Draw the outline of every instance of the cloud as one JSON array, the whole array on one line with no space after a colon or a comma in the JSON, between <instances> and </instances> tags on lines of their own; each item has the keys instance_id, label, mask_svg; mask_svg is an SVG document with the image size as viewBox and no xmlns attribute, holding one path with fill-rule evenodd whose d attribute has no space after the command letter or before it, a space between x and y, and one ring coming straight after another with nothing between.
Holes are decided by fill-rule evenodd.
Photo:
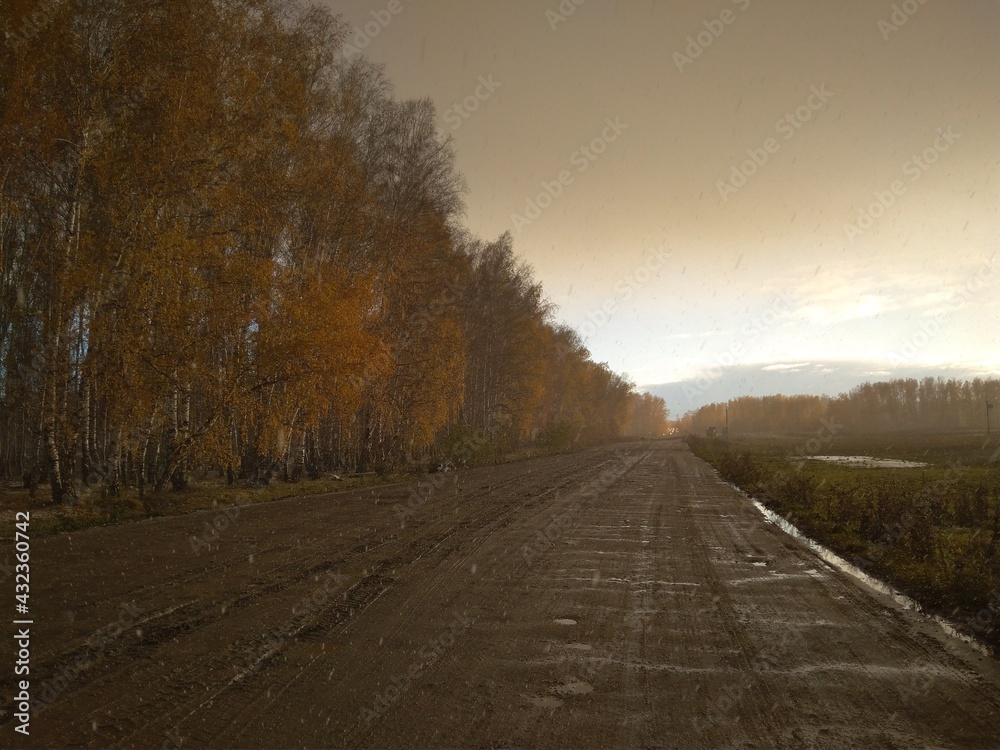
<instances>
[{"instance_id":1,"label":"cloud","mask_svg":"<svg viewBox=\"0 0 1000 750\"><path fill-rule=\"evenodd\" d=\"M803 266L776 280L776 284L792 289L799 302L793 313L794 318L801 323L828 327L842 323L876 318L895 312L910 312L923 316L944 310L950 312L962 306L958 298L962 288L981 266L981 262L971 262L953 266L908 270L892 266L881 267L874 273L871 265L859 267L855 262L844 261L818 269L814 266Z\"/></svg>"},{"instance_id":2,"label":"cloud","mask_svg":"<svg viewBox=\"0 0 1000 750\"><path fill-rule=\"evenodd\" d=\"M807 362L805 363L783 364L773 364L762 367L761 370L766 372L775 371L790 371L795 372L799 371L803 368L808 367L811 363Z\"/></svg>"},{"instance_id":3,"label":"cloud","mask_svg":"<svg viewBox=\"0 0 1000 750\"><path fill-rule=\"evenodd\" d=\"M725 335L725 332L718 330L710 330L697 333L681 333L668 335L663 337L662 340L681 340L698 339Z\"/></svg>"}]
</instances>

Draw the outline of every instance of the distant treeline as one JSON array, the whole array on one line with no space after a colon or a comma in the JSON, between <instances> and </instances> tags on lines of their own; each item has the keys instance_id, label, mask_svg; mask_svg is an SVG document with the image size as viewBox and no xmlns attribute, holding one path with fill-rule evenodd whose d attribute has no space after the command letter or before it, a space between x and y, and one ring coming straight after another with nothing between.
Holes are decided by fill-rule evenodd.
<instances>
[{"instance_id":1,"label":"distant treeline","mask_svg":"<svg viewBox=\"0 0 1000 750\"><path fill-rule=\"evenodd\" d=\"M575 331L556 324L540 287L512 251L510 235L482 242L462 228L463 183L430 101L397 101L380 66L342 51L346 27L325 11L279 0L66 0L47 4L43 19L3 12L7 41L0 52L0 475L50 483L55 501L74 499L84 483L113 494L123 485L183 488L193 468L211 466L256 481L333 469L375 470L437 455L513 450L529 442L561 447L665 429L663 401L637 394L628 380L592 360Z\"/></svg>"},{"instance_id":2,"label":"distant treeline","mask_svg":"<svg viewBox=\"0 0 1000 750\"><path fill-rule=\"evenodd\" d=\"M966 431L987 431L987 400L991 405L1000 394L1000 381L976 379L971 381L927 377L923 379L902 379L864 384L836 397L820 396L793 396L741 397L728 402L730 433L808 433L817 431L824 427L822 420L851 433ZM679 422L684 431L702 434L714 426L721 434L726 423L726 403L714 403L687 414ZM997 430L1000 412L991 409L990 423Z\"/></svg>"}]
</instances>

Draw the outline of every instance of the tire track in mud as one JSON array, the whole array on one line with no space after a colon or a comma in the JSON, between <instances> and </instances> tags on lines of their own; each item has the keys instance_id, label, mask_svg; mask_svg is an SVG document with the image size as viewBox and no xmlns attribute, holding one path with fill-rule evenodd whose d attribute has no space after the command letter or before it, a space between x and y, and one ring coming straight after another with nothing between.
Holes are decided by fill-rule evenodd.
<instances>
[{"instance_id":1,"label":"tire track in mud","mask_svg":"<svg viewBox=\"0 0 1000 750\"><path fill-rule=\"evenodd\" d=\"M690 493L682 493L678 500L677 508L683 521L695 576L709 592L716 621L728 636L730 641L735 647L735 663L731 667L741 676L735 687L739 700L752 706L752 710L742 713L753 728L751 736L764 739L765 744L776 744L775 722L771 718L773 707L761 698L769 693L756 668L756 662L760 655L760 651L748 636L737 615L726 583L721 579L716 562L710 558L710 548L699 522L695 519L692 498L698 499L698 488L691 484Z\"/></svg>"},{"instance_id":2,"label":"tire track in mud","mask_svg":"<svg viewBox=\"0 0 1000 750\"><path fill-rule=\"evenodd\" d=\"M198 600L167 608L134 623L144 629L137 635L126 633L102 650L97 661L89 664L84 674L60 691L59 701L128 665L130 661L170 642L221 620L226 613L231 614L253 604L263 596L306 581L318 572L335 566L324 552L313 552L276 565L259 574L234 596L220 601L216 599ZM214 654L170 674L168 679L171 684L165 690L170 694L188 692L188 687L196 682L191 676L214 671L219 660ZM39 682L57 673L89 650L85 640L82 644L42 661L37 668ZM206 564L202 571L172 576L165 585L173 588L180 581L189 582L207 577L234 564L231 559L223 558L217 565ZM351 553L373 553L385 544L369 544L354 546ZM130 590L155 591L153 584L146 584ZM274 579L274 573L291 571L292 575ZM326 540L314 540L312 547L321 547ZM101 707L103 713L116 708L114 704ZM297 549L300 545L279 545L284 549ZM350 559L349 555L338 562Z\"/></svg>"},{"instance_id":3,"label":"tire track in mud","mask_svg":"<svg viewBox=\"0 0 1000 750\"><path fill-rule=\"evenodd\" d=\"M145 628L143 639L129 639L118 648L108 650L101 668L88 672L87 678L72 686L60 700L100 679L123 669L133 660L183 637L196 637L199 631L257 603L269 595L297 584L304 585L318 572L352 564L356 567L366 560L365 567L372 572L369 580L380 582L364 599L335 604L303 628L302 640L320 639L346 623L392 585L390 571L416 562L426 555L439 551L448 540L516 511L508 508L509 498L497 501L496 490L511 487L516 495L517 488L532 480L534 476L530 473L499 481L495 478L481 479L471 488L455 497L450 496L451 483L434 489L428 502L419 512L423 516L410 532L420 535L402 543L395 539L379 544L360 544L352 548L347 555L331 560L328 551L311 552L271 567L232 597L222 601L215 599L188 603L172 612L160 622ZM145 722L136 713L132 695L109 705L95 706L91 720L100 722L102 732L125 745L157 724L170 725L182 705L204 704L205 691L197 691L207 675L218 674L230 661L227 654L211 653L190 661L184 668L169 673L165 684L157 690L159 699L150 702ZM572 483L587 459L576 456L554 468L560 483ZM471 516L455 523L453 505L457 503L472 514L477 503L489 511L480 521ZM238 686L246 699L254 695L256 674L247 676ZM109 714L120 716L130 714L129 726L118 727L104 723ZM305 545L309 549L321 549L328 540L320 537ZM236 645L236 650L253 651L256 644L252 636L246 643ZM260 584L279 570L293 572L265 585ZM384 549L394 543L398 554L386 558ZM230 560L225 560L213 569L235 564ZM294 646L292 637L283 646ZM268 654L269 662L280 654ZM165 711L170 704L178 708ZM155 675L155 665L148 670Z\"/></svg>"},{"instance_id":4,"label":"tire track in mud","mask_svg":"<svg viewBox=\"0 0 1000 750\"><path fill-rule=\"evenodd\" d=\"M571 530L564 533L570 537L587 529L593 517L603 518L619 501L623 484L628 482L649 456L649 450L616 451L615 459L596 467L597 478L584 480L577 490L536 511L516 532L534 542L534 535L569 508L578 508ZM621 660L610 656L571 651L562 658L546 659L555 669L549 680L537 684L534 689L542 691L541 696L520 695L520 701L553 700L557 694L556 703L575 700L579 690L583 694L601 691L605 676L604 668ZM523 607L525 599L520 582L542 577L553 580L554 566L562 571L558 543L573 541L561 536L531 559L509 552L520 548L519 544L509 545L503 568L508 572L503 581L504 589L495 592L500 598L493 608L514 611ZM471 717L468 729L471 737L490 736L490 728L505 714L506 710L490 710ZM530 738L515 743L505 734L505 745L525 744L532 746L552 744L554 727L549 722L540 722ZM371 746L419 744L419 740L414 738L400 739L398 734L379 734ZM593 617L578 624L590 633L612 624L599 617ZM572 608L578 596L572 596L567 603L551 613L576 617ZM546 597L534 603L548 609L556 604ZM469 744L481 744L485 740L471 740ZM612 527L600 526L606 532Z\"/></svg>"},{"instance_id":5,"label":"tire track in mud","mask_svg":"<svg viewBox=\"0 0 1000 750\"><path fill-rule=\"evenodd\" d=\"M166 589L191 588L194 583L219 579L221 573L239 565L240 561L215 554L203 557L195 556L196 562L205 563L197 570L183 570L167 577L161 582L140 583L110 596L94 599L87 603L88 607L106 611L114 611L124 602L133 602L147 594L161 594ZM248 588L257 588L261 594L285 584L269 585L257 582L272 580L287 570L294 571L292 580L301 579L309 575L309 570L304 574L300 572L304 565L319 566L329 562L324 551L316 550L283 561L266 570L260 571L244 585ZM63 661L81 649L77 648L60 651L52 649L35 654L41 664ZM266 551L273 555L281 555L301 549L301 544L286 543L274 546ZM186 603L182 606L194 613L190 619L195 627L202 616L197 609L198 599ZM172 616L179 606L172 606L161 612L157 612L144 618L145 623L160 617ZM372 551L390 542L381 541L377 544L359 545L350 551ZM185 532L191 528L179 528L176 535L187 544ZM163 628L184 627L183 623L172 622L163 624ZM312 547L319 547L329 540L321 538L313 541ZM167 518L176 526L178 521L184 521L183 517ZM191 515L196 517L207 515L217 511L206 511ZM241 596L233 599L233 604L246 598ZM80 538L78 533L66 537ZM210 623L214 619L209 617L205 621ZM94 529L104 533L107 529ZM251 508L262 506L245 506Z\"/></svg>"},{"instance_id":6,"label":"tire track in mud","mask_svg":"<svg viewBox=\"0 0 1000 750\"><path fill-rule=\"evenodd\" d=\"M498 515L469 520L462 525L467 529L473 526L485 533L475 537L465 546L461 545L449 551L446 557L462 549L463 553L446 566L440 566L430 573L410 592L397 592L404 600L398 604L402 613L394 628L383 636L387 643L402 630L409 627L427 613L420 606L445 583L453 580L455 572L466 567L495 537L498 532L533 508L546 504L551 497L567 490L571 492L588 483L586 476L599 473L611 460L595 463L583 455L571 466L561 468L557 474L548 478L545 489L540 492L525 492L519 487L515 487L510 497L490 499L497 505ZM379 724L391 723L391 716L386 713L378 723L364 728L357 722L348 722L343 731L331 733L324 730L309 734L312 743L319 746L338 744L357 747L380 730ZM509 578L516 581L527 564L519 554L520 548L505 544L498 559L504 570L513 571ZM361 669L341 679L341 683L350 683L353 677L361 677L366 670ZM438 663L420 673L423 678L432 676ZM455 599L455 592L451 592L448 607L441 603L442 608L450 610ZM299 682L303 676L301 672L292 676L289 682ZM360 711L357 707L349 712L357 717ZM228 734L224 739L231 744L234 738ZM541 508L534 511L535 516L546 511ZM369 698L379 689L376 685ZM519 497L528 498L518 503ZM366 706L363 699L361 709Z\"/></svg>"},{"instance_id":7,"label":"tire track in mud","mask_svg":"<svg viewBox=\"0 0 1000 750\"><path fill-rule=\"evenodd\" d=\"M161 575L160 580L138 583L107 596L92 598L86 606L107 611L114 611L120 603L142 598L144 594L161 592L165 589L187 587L201 581L211 581L240 562L224 555L227 551L224 547L204 556L195 556L197 568L182 570L174 574ZM266 554L277 556L289 554L294 555L257 574L257 578L271 579L286 569L298 570L312 558L323 558L325 553L320 548L331 540L327 537L321 536L311 540L306 546L307 552L303 554L297 553L304 548L299 539L292 542L275 544L263 550L257 550L259 556ZM212 509L184 516L158 519L175 527L175 536L170 542L187 550L189 537L200 528L204 518L219 513L222 509ZM299 504L315 499L336 501L339 497L335 494L295 497L264 504L239 506L246 519L255 512L265 513L284 503ZM346 494L358 496L377 491L386 499L382 506L391 505L394 499L405 500L405 495L395 497L389 493L395 490L406 490L417 482L407 483L396 483L350 491ZM358 537L364 540L351 549L352 554L370 552L392 541L396 535L391 535L389 542L374 543L362 534ZM240 542L256 542L256 535L244 534L242 538L238 528L233 538L226 540L226 547L234 547ZM72 551L72 538L80 538L87 531L64 535ZM35 654L43 661L49 661L55 654ZM143 524L156 524L156 520L132 524L138 529ZM108 529L96 529L88 531L100 533L114 532ZM519 481L516 477L506 481ZM432 493L442 489L437 486Z\"/></svg>"},{"instance_id":8,"label":"tire track in mud","mask_svg":"<svg viewBox=\"0 0 1000 750\"><path fill-rule=\"evenodd\" d=\"M32 746L159 747L167 730L177 731L185 746L645 746L910 745L969 746L1000 744L997 670L983 671L852 583L773 526L680 445L634 443L618 449L607 448L482 470L464 470L434 487L401 529L392 504L406 502L415 484L256 507L212 555L179 561L169 570L157 570L164 548L194 523L147 523L115 530L115 536L74 534L75 560L96 544L121 536L126 554L96 561L90 574L113 578L100 591L109 604L124 591L141 591L142 615L65 694L40 716ZM467 611L473 623L368 725L360 715L417 659L417 648L440 635L452 610ZM81 636L66 625L42 666L49 668L81 653ZM522 546L573 506L573 524L528 556ZM332 594L296 619L287 614L329 580ZM63 583L57 588L73 608L88 594ZM783 650L774 643L795 629L804 635ZM552 622L563 616L580 620L576 630ZM930 688L906 681L910 675L931 677ZM135 578L118 580L119 568Z\"/></svg>"},{"instance_id":9,"label":"tire track in mud","mask_svg":"<svg viewBox=\"0 0 1000 750\"><path fill-rule=\"evenodd\" d=\"M620 634L613 651L621 661L622 677L622 688L626 693L639 694L643 710L628 720L623 720L618 733L618 745L624 747L641 747L649 745L648 720L653 712L649 684L649 671L640 667L645 664L648 615L651 606L650 581L660 580L652 575L651 569L659 557L645 533L649 528L648 519L651 504L655 504L655 495L624 487L631 497L640 496L644 498L640 517L636 519L634 526L631 512L628 521L629 532L635 527L640 538L636 539L636 532L630 533L628 541L635 545L636 553L627 582L624 586L622 610L627 613L624 622L625 628ZM636 472L630 478L635 483L647 472Z\"/></svg>"},{"instance_id":10,"label":"tire track in mud","mask_svg":"<svg viewBox=\"0 0 1000 750\"><path fill-rule=\"evenodd\" d=\"M720 597L721 611L727 632L739 635L736 639L744 661L740 689L734 702L752 705L751 711L740 711L743 716L748 715L756 726L750 737L765 737L765 743L777 746L804 742L805 737L793 727L791 718L796 712L775 689L775 681L783 674L790 674L788 662L809 645L799 630L790 644L787 631L781 640L756 646L735 611L729 589L730 582L723 581L717 576L711 576L713 597ZM768 573L780 573L771 569L774 554L768 552L767 546L777 544L796 558L805 558L816 567L829 567L792 539L767 523L760 523L756 522L746 531L734 525L714 524L710 527L719 535L717 547L733 551L735 563L740 561L736 553L746 554L752 565L763 565ZM798 609L787 602L788 592L783 590L774 598L761 602L753 620L756 624L780 621L782 610L794 612ZM847 619L857 618L859 611L875 618L882 616L882 605L863 592L856 590L852 608L837 606ZM868 707L876 715L891 716L893 711L883 698L876 682L869 679L866 687ZM701 477L701 490L710 496L716 492L724 494L733 490L705 463ZM798 687L799 692L815 695L814 701L801 701L806 703L823 701L823 697L810 684ZM848 646L841 659L863 663L863 658ZM795 594L796 601L805 601L806 592ZM844 584L834 575L827 580ZM837 600L832 596L822 602L828 607L830 599ZM708 550L702 543L697 549Z\"/></svg>"},{"instance_id":11,"label":"tire track in mud","mask_svg":"<svg viewBox=\"0 0 1000 750\"><path fill-rule=\"evenodd\" d=\"M778 547L788 553L783 562L811 568L810 586L779 590L778 595L760 602L753 619L759 630L761 622L780 622L782 614L826 610L826 631L834 627L839 635L837 639L801 638L796 644L779 648L761 663L762 673L779 700L772 715L782 719L768 742L775 745L800 744L823 744L831 739L821 733L832 731L829 726L820 730L802 725L811 716L821 725L823 712L812 713L807 707L836 705L839 710L859 711L871 717L872 726L858 726L857 733L844 736L843 743L870 745L877 730L880 742L904 745L924 745L941 730L931 716L941 716L941 700L934 695L970 689L978 693L981 703L992 707L994 716L1000 716L996 684L988 681L950 650L958 644L947 640L930 622L842 573L801 543L755 514L747 529L715 524L710 527L729 536L719 546L736 551L751 549L771 562L766 549ZM734 493L744 496L718 477L716 470L694 457L695 462L703 465L703 475L721 494ZM775 688L775 680L795 680L794 702ZM988 722L974 730L952 731L956 738L987 731ZM800 679L810 672L829 675L823 683ZM864 639L858 639L856 622L865 621Z\"/></svg>"},{"instance_id":12,"label":"tire track in mud","mask_svg":"<svg viewBox=\"0 0 1000 750\"><path fill-rule=\"evenodd\" d=\"M447 515L438 515L418 526L425 534L409 542L396 556L377 562L377 570L393 570L414 564L440 548L443 543L462 532L489 524L493 518L467 518L457 523L450 523ZM218 743L225 736L227 744L234 744L242 734L243 730L230 735L226 733L248 712L266 713L269 705L279 701L284 694L296 681L306 676L317 659L315 659L305 668L298 672L275 692L273 685L264 693L248 681L243 685L245 698L233 717L219 733L204 738L206 742ZM485 488L461 497L459 501L472 502L488 497L493 505L487 506L494 510L494 516L504 516L505 503L494 497L498 489L516 485L524 480L519 476L504 482L489 482ZM341 635L350 624L346 619L336 618L331 622L315 623L311 630L312 636L333 635L332 630L339 625L345 626L335 635ZM386 586L366 602L366 606L387 590L393 581L389 579ZM576 466L566 470L571 475L577 471ZM266 681L268 676L262 673L261 680ZM443 524L443 530L436 531ZM264 705L257 705L263 699Z\"/></svg>"},{"instance_id":13,"label":"tire track in mud","mask_svg":"<svg viewBox=\"0 0 1000 750\"><path fill-rule=\"evenodd\" d=\"M385 635L386 640L391 640L402 630L408 627L423 614L420 606L460 569L469 567L470 561L503 529L517 516L527 509L543 504L547 498L569 488L587 483L586 473L596 474L613 461L609 459L597 464L587 463L566 468L556 477L550 478L548 488L538 493L516 491L508 498L496 497L496 487L489 494L489 502L493 504L494 512L488 516L471 517L458 524L448 536L457 538L460 531L471 533L484 532L469 541L464 552L445 568L439 566L424 584L417 588L404 604L405 612L394 629ZM338 737L338 744L349 747L360 746L378 727L366 727L357 722L352 730ZM242 733L225 737L226 744L233 744ZM294 676L289 685L306 676L306 669ZM321 745L329 745L329 740L315 737L314 741ZM432 674L435 664L421 673L425 677ZM444 560L453 552L463 550L461 544L445 555ZM516 505L517 496L527 496L527 500ZM514 487L518 481L507 483L506 487ZM513 556L517 561L521 556Z\"/></svg>"}]
</instances>

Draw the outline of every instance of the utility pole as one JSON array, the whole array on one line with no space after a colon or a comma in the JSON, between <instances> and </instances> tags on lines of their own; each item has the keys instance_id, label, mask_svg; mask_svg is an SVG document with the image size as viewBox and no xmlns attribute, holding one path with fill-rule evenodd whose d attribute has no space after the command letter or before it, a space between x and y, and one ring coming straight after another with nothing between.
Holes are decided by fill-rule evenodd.
<instances>
[{"instance_id":1,"label":"utility pole","mask_svg":"<svg viewBox=\"0 0 1000 750\"><path fill-rule=\"evenodd\" d=\"M994 404L990 403L987 398L986 403L986 411L987 431L987 435L991 435L990 411L994 406Z\"/></svg>"},{"instance_id":2,"label":"utility pole","mask_svg":"<svg viewBox=\"0 0 1000 750\"><path fill-rule=\"evenodd\" d=\"M727 440L729 436L729 403L727 402L725 409L725 433Z\"/></svg>"}]
</instances>

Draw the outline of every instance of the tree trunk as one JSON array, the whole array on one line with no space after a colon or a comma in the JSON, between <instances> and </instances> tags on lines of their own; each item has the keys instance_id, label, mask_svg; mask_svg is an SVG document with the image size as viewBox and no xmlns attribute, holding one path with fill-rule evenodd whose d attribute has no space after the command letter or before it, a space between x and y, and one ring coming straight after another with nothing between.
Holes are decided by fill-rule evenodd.
<instances>
[{"instance_id":1,"label":"tree trunk","mask_svg":"<svg viewBox=\"0 0 1000 750\"><path fill-rule=\"evenodd\" d=\"M121 432L120 428L115 428L110 436L109 453L106 460L107 466L106 486L105 493L107 496L116 497L120 494L120 488L121 484L120 477L121 449L120 444Z\"/></svg>"},{"instance_id":2,"label":"tree trunk","mask_svg":"<svg viewBox=\"0 0 1000 750\"><path fill-rule=\"evenodd\" d=\"M91 431L91 388L88 375L84 374L81 379L79 406L76 421L81 427L80 442L81 450L80 479L89 486L94 484L92 474Z\"/></svg>"},{"instance_id":3,"label":"tree trunk","mask_svg":"<svg viewBox=\"0 0 1000 750\"><path fill-rule=\"evenodd\" d=\"M190 390L186 389L178 401L177 424L175 431L174 442L171 453L176 456L176 463L170 479L174 491L183 491L188 485L186 452L190 436L190 425L191 399Z\"/></svg>"},{"instance_id":4,"label":"tree trunk","mask_svg":"<svg viewBox=\"0 0 1000 750\"><path fill-rule=\"evenodd\" d=\"M286 460L286 473L285 480L291 482L296 482L300 481L306 464L306 432L305 428L292 430L288 448L288 456Z\"/></svg>"},{"instance_id":5,"label":"tree trunk","mask_svg":"<svg viewBox=\"0 0 1000 750\"><path fill-rule=\"evenodd\" d=\"M59 443L59 413L60 405L56 359L60 346L60 339L58 335L53 335L49 346L49 364L45 394L43 401L43 438L48 460L49 478L53 504L74 503L76 499L75 488L73 484L71 468L67 468Z\"/></svg>"}]
</instances>

